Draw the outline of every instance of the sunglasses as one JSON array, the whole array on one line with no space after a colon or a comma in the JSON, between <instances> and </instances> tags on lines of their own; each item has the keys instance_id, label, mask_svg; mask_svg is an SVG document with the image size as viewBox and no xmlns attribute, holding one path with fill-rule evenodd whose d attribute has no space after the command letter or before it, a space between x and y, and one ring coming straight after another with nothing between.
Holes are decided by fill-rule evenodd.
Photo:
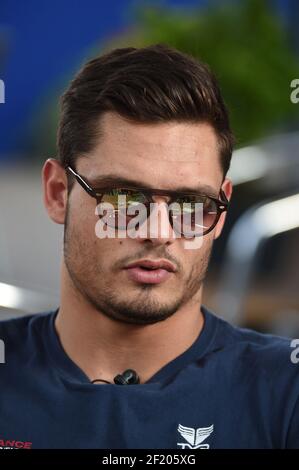
<instances>
[{"instance_id":1,"label":"sunglasses","mask_svg":"<svg viewBox=\"0 0 299 470\"><path fill-rule=\"evenodd\" d=\"M96 199L98 205L102 203L108 203L112 210L108 218L105 218L105 222L109 225L121 230L125 230L132 219L136 216L136 212L141 205L146 209L145 219L149 217L153 207L153 196L164 196L169 198L167 204L169 208L168 212L170 225L175 232L186 237L202 236L212 231L218 222L222 212L227 211L229 203L223 190L220 189L220 199L203 194L190 192L186 193L156 189L148 189L133 187L113 186L98 188L91 187L89 183L70 166L68 164L65 168L77 181L84 190L92 197Z\"/></svg>"}]
</instances>

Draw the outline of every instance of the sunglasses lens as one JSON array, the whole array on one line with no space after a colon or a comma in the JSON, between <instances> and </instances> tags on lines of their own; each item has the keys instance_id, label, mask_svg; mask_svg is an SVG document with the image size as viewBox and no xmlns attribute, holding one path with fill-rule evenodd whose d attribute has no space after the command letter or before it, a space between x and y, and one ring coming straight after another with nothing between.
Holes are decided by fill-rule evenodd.
<instances>
[{"instance_id":1,"label":"sunglasses lens","mask_svg":"<svg viewBox=\"0 0 299 470\"><path fill-rule=\"evenodd\" d=\"M192 200L178 201L178 207L172 211L173 229L187 237L198 236L204 235L216 221L218 211L216 202L206 196L201 197L196 197Z\"/></svg>"},{"instance_id":2,"label":"sunglasses lens","mask_svg":"<svg viewBox=\"0 0 299 470\"><path fill-rule=\"evenodd\" d=\"M124 230L126 229L130 221L144 210L144 206L147 206L147 202L143 194L139 191L124 189L120 189L116 188L104 194L101 199L100 206L102 203L105 208L105 219L108 225L117 229Z\"/></svg>"}]
</instances>

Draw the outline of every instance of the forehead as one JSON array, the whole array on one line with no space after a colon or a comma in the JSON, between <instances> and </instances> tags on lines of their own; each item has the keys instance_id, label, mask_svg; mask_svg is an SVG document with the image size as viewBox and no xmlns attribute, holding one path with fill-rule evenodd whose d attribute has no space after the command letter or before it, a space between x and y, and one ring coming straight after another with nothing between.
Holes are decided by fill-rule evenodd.
<instances>
[{"instance_id":1,"label":"forehead","mask_svg":"<svg viewBox=\"0 0 299 470\"><path fill-rule=\"evenodd\" d=\"M194 186L200 182L213 185L221 184L222 174L217 137L212 127L206 123L179 123L175 122L148 124L131 122L114 113L108 112L102 117L99 126L100 135L97 144L87 158L79 159L77 167L85 176L91 179L103 174L114 174L119 177L135 179L154 187L173 189L178 186Z\"/></svg>"}]
</instances>

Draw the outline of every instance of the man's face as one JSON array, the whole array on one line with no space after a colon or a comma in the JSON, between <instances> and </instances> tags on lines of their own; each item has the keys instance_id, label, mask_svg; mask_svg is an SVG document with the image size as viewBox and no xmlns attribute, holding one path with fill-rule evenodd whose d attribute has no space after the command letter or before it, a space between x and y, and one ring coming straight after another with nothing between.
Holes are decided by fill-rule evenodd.
<instances>
[{"instance_id":1,"label":"man's face","mask_svg":"<svg viewBox=\"0 0 299 470\"><path fill-rule=\"evenodd\" d=\"M174 314L181 307L199 301L202 283L205 276L214 238L219 236L225 217L223 213L215 229L203 237L201 247L197 249L186 249L183 236L175 238L170 226L169 233L173 235L165 238L165 233L153 238L149 235L137 238L97 238L95 231L95 225L99 219L95 212L96 200L88 195L77 182L75 183L69 196L65 227L64 246L64 261L70 278L83 297L102 313L114 319L129 323L140 324L151 324L165 319ZM116 177L125 178L138 181L140 187L148 186L154 188L174 190L180 187L196 188L200 185L209 185L218 195L223 178L216 135L211 127L206 123L196 124L185 123L139 124L129 122L114 113L106 113L101 120L101 136L93 151L87 157L78 158L75 170L92 185L99 176L112 174ZM126 266L141 259L160 260L165 259L172 262L177 269L163 281L155 284L136 281L130 276ZM229 198L231 187L228 179L221 185ZM168 222L167 211L162 211L162 217L166 217Z\"/></svg>"}]
</instances>

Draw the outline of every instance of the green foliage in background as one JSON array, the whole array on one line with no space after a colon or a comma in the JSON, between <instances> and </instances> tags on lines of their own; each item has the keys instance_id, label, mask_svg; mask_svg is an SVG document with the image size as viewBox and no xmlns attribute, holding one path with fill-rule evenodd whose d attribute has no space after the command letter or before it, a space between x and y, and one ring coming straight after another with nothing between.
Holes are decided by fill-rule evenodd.
<instances>
[{"instance_id":1,"label":"green foliage in background","mask_svg":"<svg viewBox=\"0 0 299 470\"><path fill-rule=\"evenodd\" d=\"M290 82L299 75L299 61L292 49L289 39L280 19L276 17L266 0L244 0L240 1L210 1L208 7L195 9L164 6L159 2L141 3L135 10L136 25L134 29L106 44L105 50L115 47L140 46L163 42L200 58L210 66L218 79L226 102L230 111L232 126L240 146L271 133L284 129L298 117L298 107L290 102ZM54 138L58 116L56 107L55 112L51 111L51 125L42 133L44 145L47 140L51 151L55 149ZM99 54L99 48L92 50L92 56ZM52 136L50 143L48 137Z\"/></svg>"},{"instance_id":2,"label":"green foliage in background","mask_svg":"<svg viewBox=\"0 0 299 470\"><path fill-rule=\"evenodd\" d=\"M230 111L232 126L236 134L238 142L242 145L278 129L284 122L289 121L298 113L298 109L290 101L290 83L292 79L299 76L299 59L292 50L280 19L275 16L266 0L244 0L231 2L210 2L209 7L194 10L172 9L161 6L144 6L138 9L138 30L134 43L140 46L160 42L168 44L201 59L209 65L219 80L224 97Z\"/></svg>"}]
</instances>

